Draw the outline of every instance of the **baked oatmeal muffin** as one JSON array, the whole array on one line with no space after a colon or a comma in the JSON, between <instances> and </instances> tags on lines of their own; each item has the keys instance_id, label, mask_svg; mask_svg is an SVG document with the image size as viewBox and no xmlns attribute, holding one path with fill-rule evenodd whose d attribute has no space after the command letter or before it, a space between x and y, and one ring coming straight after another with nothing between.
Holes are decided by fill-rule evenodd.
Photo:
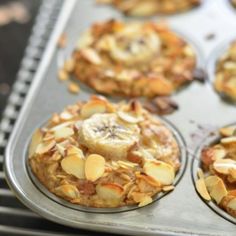
<instances>
[{"instance_id":1,"label":"baked oatmeal muffin","mask_svg":"<svg viewBox=\"0 0 236 236\"><path fill-rule=\"evenodd\" d=\"M93 207L116 207L137 204L141 207L152 202L154 196L162 191L169 191L174 188L173 183L180 166L179 149L177 142L171 132L159 119L148 112L135 100L128 103L123 102L116 104L111 103L102 97L93 96L86 102L79 102L66 108L62 113L53 115L46 125L34 132L28 152L29 157L28 161L33 173L49 191L72 203Z\"/></svg>"},{"instance_id":2,"label":"baked oatmeal muffin","mask_svg":"<svg viewBox=\"0 0 236 236\"><path fill-rule=\"evenodd\" d=\"M231 126L229 127L224 127L219 130L221 138L217 143L213 144L208 147L204 148L201 155L202 166L204 173L200 170L199 173L199 178L196 183L197 190L204 199L208 201L212 200L219 206L230 214L234 217L236 217L236 135L236 126Z\"/></svg>"},{"instance_id":3,"label":"baked oatmeal muffin","mask_svg":"<svg viewBox=\"0 0 236 236\"><path fill-rule=\"evenodd\" d=\"M232 5L235 7L236 7L236 0L231 0Z\"/></svg>"},{"instance_id":4,"label":"baked oatmeal muffin","mask_svg":"<svg viewBox=\"0 0 236 236\"><path fill-rule=\"evenodd\" d=\"M133 16L147 16L159 14L170 14L185 11L197 6L201 4L201 0L97 0L98 3L103 3L110 4L114 6L125 14Z\"/></svg>"},{"instance_id":5,"label":"baked oatmeal muffin","mask_svg":"<svg viewBox=\"0 0 236 236\"><path fill-rule=\"evenodd\" d=\"M216 90L224 96L229 98L232 100L236 101L236 41L234 41L230 46L226 53L219 59L216 65L216 77L214 82L214 86Z\"/></svg>"},{"instance_id":6,"label":"baked oatmeal muffin","mask_svg":"<svg viewBox=\"0 0 236 236\"><path fill-rule=\"evenodd\" d=\"M193 75L196 65L196 56L192 47L179 36L173 32L165 25L151 22L141 23L125 23L115 20L112 20L101 23L96 23L85 33L81 37L78 44L78 48L74 51L73 58L74 65L73 72L77 78L96 90L96 91L104 94L133 96L140 96L153 97L159 95L169 95L185 84L193 80Z\"/></svg>"}]
</instances>

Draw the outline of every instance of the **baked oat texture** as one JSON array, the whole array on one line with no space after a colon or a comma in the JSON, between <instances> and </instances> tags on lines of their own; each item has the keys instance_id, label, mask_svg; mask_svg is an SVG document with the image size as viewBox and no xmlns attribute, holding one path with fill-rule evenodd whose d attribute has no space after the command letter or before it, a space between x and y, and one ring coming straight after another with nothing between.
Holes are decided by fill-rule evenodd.
<instances>
[{"instance_id":1,"label":"baked oat texture","mask_svg":"<svg viewBox=\"0 0 236 236\"><path fill-rule=\"evenodd\" d=\"M121 0L97 0L98 3L112 4L114 6L125 14L133 16L148 16L158 14L170 14L185 11L197 6L201 4L201 0L125 0L127 1Z\"/></svg>"},{"instance_id":2,"label":"baked oat texture","mask_svg":"<svg viewBox=\"0 0 236 236\"><path fill-rule=\"evenodd\" d=\"M126 103L112 104L102 97L92 96L89 101L69 106L60 114L54 114L45 126L35 131L29 149L29 163L33 173L48 190L72 203L93 207L116 207L137 204L141 207L152 202L154 196L162 191L169 191L174 189L173 183L177 172L180 166L179 148L173 135L169 129L154 116L147 112L136 100Z\"/></svg>"},{"instance_id":3,"label":"baked oat texture","mask_svg":"<svg viewBox=\"0 0 236 236\"><path fill-rule=\"evenodd\" d=\"M222 56L219 59L216 66L216 77L214 83L215 89L220 93L226 97L232 99L230 100L236 101L236 41L234 41L230 46L226 53Z\"/></svg>"},{"instance_id":4,"label":"baked oat texture","mask_svg":"<svg viewBox=\"0 0 236 236\"><path fill-rule=\"evenodd\" d=\"M212 200L223 209L227 212L234 217L236 217L236 135L236 125L232 126L226 127L220 129L221 138L219 142L203 149L201 154L202 166L204 173L200 170L199 173L199 178L196 183L196 187L201 196L207 201Z\"/></svg>"},{"instance_id":5,"label":"baked oat texture","mask_svg":"<svg viewBox=\"0 0 236 236\"><path fill-rule=\"evenodd\" d=\"M193 80L193 74L196 64L196 57L192 47L179 36L173 32L164 24L157 24L152 22L138 23L125 23L114 20L110 20L102 23L96 23L86 32L82 35L79 41L78 46L73 55L74 67L73 72L77 78L96 90L101 93L116 95L153 97L159 95L169 95L183 85Z\"/></svg>"}]
</instances>

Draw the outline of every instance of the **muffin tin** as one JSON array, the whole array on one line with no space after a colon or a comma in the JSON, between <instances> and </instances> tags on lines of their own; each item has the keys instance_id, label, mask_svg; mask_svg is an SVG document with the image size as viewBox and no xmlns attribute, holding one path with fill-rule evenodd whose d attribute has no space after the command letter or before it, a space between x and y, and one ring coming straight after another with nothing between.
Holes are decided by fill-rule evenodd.
<instances>
[{"instance_id":1,"label":"muffin tin","mask_svg":"<svg viewBox=\"0 0 236 236\"><path fill-rule=\"evenodd\" d=\"M194 183L196 176L196 168L199 164L199 157L194 150L208 144L202 138L209 135L210 131L234 122L236 115L236 110L233 104L229 104L222 100L214 90L210 83L201 84L196 82L192 83L185 89L175 94L174 98L180 106L179 110L166 118L174 125L186 142L186 148L182 149L188 153L188 161L184 173L175 190L159 200L145 207L122 212L86 212L81 209L73 209L47 196L32 180L27 170L26 161L26 155L29 141L34 129L40 125L52 113L61 111L66 105L74 103L78 100L86 100L95 91L80 83L81 91L77 96L68 93L66 87L57 80L58 64L58 57L57 40L63 31L69 36L66 50L62 52L64 57L68 58L72 51L80 34L93 23L111 18L134 20L134 18L125 17L114 9L104 6L97 6L94 0L65 1L60 17L28 95L8 144L5 156L5 170L9 185L23 203L39 214L55 222L75 227L108 232L138 235L188 235L192 234L203 235L235 235L235 219L228 217L225 212L220 212L219 208L212 205L209 209L195 191ZM209 56L221 42L233 38L236 25L236 14L224 0L207 1L195 10L181 14L164 18L173 28L187 36L203 53L201 64L204 65ZM107 97L113 101L117 101L123 98L115 97ZM163 19L154 16L151 20Z\"/></svg>"}]
</instances>

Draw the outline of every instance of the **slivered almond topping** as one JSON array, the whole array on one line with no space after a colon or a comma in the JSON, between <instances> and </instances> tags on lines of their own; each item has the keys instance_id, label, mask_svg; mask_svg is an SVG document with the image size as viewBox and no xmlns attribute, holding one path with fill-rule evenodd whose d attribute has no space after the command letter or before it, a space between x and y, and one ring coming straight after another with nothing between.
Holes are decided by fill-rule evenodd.
<instances>
[{"instance_id":1,"label":"slivered almond topping","mask_svg":"<svg viewBox=\"0 0 236 236\"><path fill-rule=\"evenodd\" d=\"M101 156L96 154L92 154L88 156L85 163L85 175L87 179L88 180L92 181L96 181L98 179L104 174L105 168L105 161L104 157Z\"/></svg>"},{"instance_id":2,"label":"slivered almond topping","mask_svg":"<svg viewBox=\"0 0 236 236\"><path fill-rule=\"evenodd\" d=\"M84 179L85 177L85 163L84 159L79 156L74 154L66 157L61 161L61 166L64 171L68 174L70 174L80 179Z\"/></svg>"},{"instance_id":3,"label":"slivered almond topping","mask_svg":"<svg viewBox=\"0 0 236 236\"><path fill-rule=\"evenodd\" d=\"M140 122L144 120L144 118L140 116L139 117L133 116L130 114L122 111L118 111L120 112L117 112L118 117L122 120L128 123L134 124Z\"/></svg>"},{"instance_id":4,"label":"slivered almond topping","mask_svg":"<svg viewBox=\"0 0 236 236\"><path fill-rule=\"evenodd\" d=\"M213 188L218 182L222 181L221 178L215 175L213 176L209 176L206 178L205 179L205 183L208 190L210 192Z\"/></svg>"},{"instance_id":5,"label":"slivered almond topping","mask_svg":"<svg viewBox=\"0 0 236 236\"><path fill-rule=\"evenodd\" d=\"M62 195L69 198L70 199L74 199L79 197L80 195L78 190L75 186L68 184L64 185L63 185L56 188L55 191L57 194Z\"/></svg>"},{"instance_id":6,"label":"slivered almond topping","mask_svg":"<svg viewBox=\"0 0 236 236\"><path fill-rule=\"evenodd\" d=\"M106 184L100 184L96 186L96 191L99 197L103 198L101 199L114 200L118 200L122 197L124 192L123 188L119 185L114 183L110 183Z\"/></svg>"},{"instance_id":7,"label":"slivered almond topping","mask_svg":"<svg viewBox=\"0 0 236 236\"><path fill-rule=\"evenodd\" d=\"M66 60L64 65L64 69L69 73L71 73L74 69L75 65L75 61L74 60L70 58L71 59Z\"/></svg>"},{"instance_id":8,"label":"slivered almond topping","mask_svg":"<svg viewBox=\"0 0 236 236\"><path fill-rule=\"evenodd\" d=\"M228 202L227 207L235 211L236 211L236 197L234 198Z\"/></svg>"},{"instance_id":9,"label":"slivered almond topping","mask_svg":"<svg viewBox=\"0 0 236 236\"><path fill-rule=\"evenodd\" d=\"M101 58L100 57L96 51L90 48L85 48L87 49L83 49L82 52L81 52L84 58L91 63L96 65L100 65L102 62Z\"/></svg>"},{"instance_id":10,"label":"slivered almond topping","mask_svg":"<svg viewBox=\"0 0 236 236\"><path fill-rule=\"evenodd\" d=\"M164 185L169 185L173 183L175 176L175 172L173 166L171 166L171 165L161 161L151 161L145 163L143 168L145 173L150 176L154 178L157 181Z\"/></svg>"},{"instance_id":11,"label":"slivered almond topping","mask_svg":"<svg viewBox=\"0 0 236 236\"><path fill-rule=\"evenodd\" d=\"M232 169L236 170L236 161L235 161L231 159L219 159L221 160L216 160L213 164L213 168L218 172L222 174L227 174L225 175L229 174L229 170Z\"/></svg>"},{"instance_id":12,"label":"slivered almond topping","mask_svg":"<svg viewBox=\"0 0 236 236\"><path fill-rule=\"evenodd\" d=\"M161 189L165 192L168 192L174 190L175 188L175 186L171 185L169 186L165 186Z\"/></svg>"},{"instance_id":13,"label":"slivered almond topping","mask_svg":"<svg viewBox=\"0 0 236 236\"><path fill-rule=\"evenodd\" d=\"M65 139L73 135L74 134L74 130L71 128L67 127L63 127L54 131L55 139L57 140L61 139Z\"/></svg>"},{"instance_id":14,"label":"slivered almond topping","mask_svg":"<svg viewBox=\"0 0 236 236\"><path fill-rule=\"evenodd\" d=\"M155 187L160 187L161 185L161 183L157 181L152 177L150 176L138 173L137 175L136 173L136 177L139 179L142 179L143 180L149 184Z\"/></svg>"},{"instance_id":15,"label":"slivered almond topping","mask_svg":"<svg viewBox=\"0 0 236 236\"><path fill-rule=\"evenodd\" d=\"M65 81L69 79L69 75L64 69L60 69L58 72L58 79L62 81Z\"/></svg>"},{"instance_id":16,"label":"slivered almond topping","mask_svg":"<svg viewBox=\"0 0 236 236\"><path fill-rule=\"evenodd\" d=\"M220 178L220 182L219 180L214 186L213 184L211 191L209 191L210 196L217 202L218 205L224 197L228 194L227 190L223 181Z\"/></svg>"},{"instance_id":17,"label":"slivered almond topping","mask_svg":"<svg viewBox=\"0 0 236 236\"><path fill-rule=\"evenodd\" d=\"M200 178L204 179L204 174L201 168L198 168L197 173L199 179L202 179Z\"/></svg>"},{"instance_id":18,"label":"slivered almond topping","mask_svg":"<svg viewBox=\"0 0 236 236\"><path fill-rule=\"evenodd\" d=\"M227 137L232 136L236 130L236 126L227 126L229 127L224 127L219 130L221 135Z\"/></svg>"},{"instance_id":19,"label":"slivered almond topping","mask_svg":"<svg viewBox=\"0 0 236 236\"><path fill-rule=\"evenodd\" d=\"M79 148L73 145L69 145L71 146L68 146L66 150L67 154L67 156L73 155L77 155L81 158L83 159L84 157L83 151Z\"/></svg>"},{"instance_id":20,"label":"slivered almond topping","mask_svg":"<svg viewBox=\"0 0 236 236\"><path fill-rule=\"evenodd\" d=\"M84 119L89 117L96 113L103 113L107 111L107 109L106 102L99 100L93 100L88 102L82 107L81 111L81 115Z\"/></svg>"},{"instance_id":21,"label":"slivered almond topping","mask_svg":"<svg viewBox=\"0 0 236 236\"><path fill-rule=\"evenodd\" d=\"M143 197L143 198L140 202L138 206L141 207L145 206L149 204L153 201L151 197L150 196L147 196Z\"/></svg>"},{"instance_id":22,"label":"slivered almond topping","mask_svg":"<svg viewBox=\"0 0 236 236\"><path fill-rule=\"evenodd\" d=\"M29 148L29 157L32 157L34 154L36 150L38 145L41 143L43 135L42 134L41 130L39 129L37 129L34 133L32 137L31 142Z\"/></svg>"},{"instance_id":23,"label":"slivered almond topping","mask_svg":"<svg viewBox=\"0 0 236 236\"><path fill-rule=\"evenodd\" d=\"M233 143L236 144L236 136L229 136L231 137L222 138L221 141L222 144L229 144Z\"/></svg>"},{"instance_id":24,"label":"slivered almond topping","mask_svg":"<svg viewBox=\"0 0 236 236\"><path fill-rule=\"evenodd\" d=\"M46 153L52 149L56 144L57 143L53 140L50 140L52 141L40 143L37 147L35 153L37 154L41 154L39 155Z\"/></svg>"},{"instance_id":25,"label":"slivered almond topping","mask_svg":"<svg viewBox=\"0 0 236 236\"><path fill-rule=\"evenodd\" d=\"M208 201L212 199L211 198L208 192L205 184L204 179L200 178L202 179L198 179L196 182L196 188L198 192L201 196L203 198Z\"/></svg>"}]
</instances>

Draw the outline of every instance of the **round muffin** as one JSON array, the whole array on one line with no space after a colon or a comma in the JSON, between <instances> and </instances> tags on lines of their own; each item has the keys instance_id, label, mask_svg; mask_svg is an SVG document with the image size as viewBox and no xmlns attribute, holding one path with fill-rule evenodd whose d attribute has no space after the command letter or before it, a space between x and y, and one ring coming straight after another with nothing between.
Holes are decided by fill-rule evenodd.
<instances>
[{"instance_id":1,"label":"round muffin","mask_svg":"<svg viewBox=\"0 0 236 236\"><path fill-rule=\"evenodd\" d=\"M232 5L236 8L236 0L231 0Z\"/></svg>"},{"instance_id":2,"label":"round muffin","mask_svg":"<svg viewBox=\"0 0 236 236\"><path fill-rule=\"evenodd\" d=\"M125 103L112 104L102 97L92 96L88 102L79 102L75 105L69 106L60 114L54 114L45 126L36 130L32 138L28 153L29 157L29 164L33 173L48 190L72 203L93 207L115 207L138 204L143 206L152 202L152 197L162 191L168 191L174 188L173 183L180 166L180 154L178 144L170 130L154 116L148 112L136 101Z\"/></svg>"},{"instance_id":3,"label":"round muffin","mask_svg":"<svg viewBox=\"0 0 236 236\"><path fill-rule=\"evenodd\" d=\"M223 209L227 212L234 217L236 217L236 135L236 126L228 126L220 129L221 139L216 143L210 146L203 149L201 155L202 167L205 173L200 171L199 178L196 184L197 189L201 196L207 201L212 200Z\"/></svg>"},{"instance_id":4,"label":"round muffin","mask_svg":"<svg viewBox=\"0 0 236 236\"><path fill-rule=\"evenodd\" d=\"M117 8L125 14L133 16L148 16L158 14L170 14L188 10L199 5L201 2L201 0L125 0L127 1L121 0L96 0L100 3L104 3L111 4Z\"/></svg>"},{"instance_id":5,"label":"round muffin","mask_svg":"<svg viewBox=\"0 0 236 236\"><path fill-rule=\"evenodd\" d=\"M216 65L216 77L214 82L214 86L216 90L217 91L226 97L230 98L231 100L236 101L236 41L234 41L230 46L226 53L219 59Z\"/></svg>"},{"instance_id":6,"label":"round muffin","mask_svg":"<svg viewBox=\"0 0 236 236\"><path fill-rule=\"evenodd\" d=\"M78 48L74 51L73 58L74 65L73 72L77 78L96 90L101 93L114 95L139 96L153 97L159 95L170 95L181 86L193 80L193 74L196 64L196 56L191 46L176 34L168 29L166 25L151 22L141 23L123 23L115 20L111 20L101 23L95 24L85 33L81 37L78 44Z\"/></svg>"}]
</instances>

